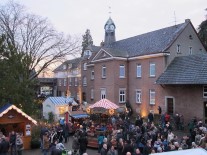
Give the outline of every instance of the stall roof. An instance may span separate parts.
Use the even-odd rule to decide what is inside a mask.
[[[195,148],[197,149],[192,149],[182,150],[167,152],[157,153],[154,155],[207,155],[207,151],[201,148]],[[151,154],[149,155],[153,155],[155,154]]]
[[[18,108],[14,105],[8,104],[5,105],[0,108],[0,117],[1,117],[9,111],[13,109],[15,110],[23,116],[27,118],[27,119],[31,121],[36,125],[37,125],[37,121],[33,119],[28,115],[22,111],[22,110]]]
[[[86,114],[74,114],[70,116],[77,119],[80,118],[86,118],[90,116]]]
[[[70,101],[74,107],[75,106],[78,105],[76,101],[75,103],[75,100],[73,98],[69,97],[49,97],[45,100],[49,99],[54,105],[60,106],[68,104]]]

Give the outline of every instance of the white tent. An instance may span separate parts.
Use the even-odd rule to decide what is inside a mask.
[[[67,97],[49,97],[42,103],[43,105],[43,115],[45,119],[48,119],[48,113],[51,112],[55,115],[55,119],[58,120],[62,117],[64,117],[65,112],[69,111],[71,108],[70,109],[69,105],[75,106],[79,105],[74,101],[74,99],[70,97],[65,98]]]
[[[150,154],[151,155],[207,155],[207,151],[201,148],[197,148],[195,149],[191,149],[183,150],[173,151],[160,153]]]

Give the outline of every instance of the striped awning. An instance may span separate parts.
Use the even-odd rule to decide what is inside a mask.
[[[114,109],[116,109],[120,107],[118,106],[114,103],[110,101],[107,99],[101,99],[101,100],[97,102],[90,106],[89,107],[90,109],[97,108]]]

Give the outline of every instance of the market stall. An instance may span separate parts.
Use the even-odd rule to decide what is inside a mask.
[[[9,104],[5,104],[7,105],[0,107],[0,129],[3,134],[9,139],[9,136],[12,131],[14,131],[20,133],[22,136],[23,141],[24,149],[30,149],[31,134],[32,130],[31,130],[33,125],[37,125],[37,121],[33,119],[21,110],[14,105]]]
[[[110,123],[110,117],[116,114],[119,107],[114,103],[110,101],[107,99],[103,99],[86,108],[86,112],[90,115],[90,119],[94,122],[93,123],[87,132],[88,136],[88,147],[92,147],[96,148],[98,147],[98,143],[97,139],[98,137],[101,133],[105,135],[110,134],[111,134],[112,130],[112,127]]]

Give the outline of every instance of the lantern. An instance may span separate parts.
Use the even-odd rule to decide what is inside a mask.
[[[87,115],[88,114],[90,114],[90,108],[86,108]]]
[[[109,109],[109,114],[112,115],[114,114],[114,109]]]

